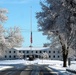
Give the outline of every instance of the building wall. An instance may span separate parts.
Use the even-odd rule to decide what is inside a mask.
[[[18,52],[14,49],[8,49],[6,52],[5,50],[4,59],[16,59],[17,53]]]
[[[48,48],[50,49],[40,50],[17,50],[12,48],[12,49],[7,50],[4,55],[4,58],[2,59],[25,59],[29,57],[29,55],[32,55],[36,58],[41,58],[42,53],[46,52],[47,54],[48,52],[49,58],[49,59],[56,60],[62,60],[62,56],[61,55],[60,50],[55,49],[55,50]]]

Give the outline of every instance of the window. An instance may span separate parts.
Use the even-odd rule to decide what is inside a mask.
[[[36,58],[38,58],[38,55],[35,55]]]
[[[26,52],[29,53],[29,51]]]
[[[29,57],[29,55],[26,56]]]
[[[42,53],[41,50],[40,53]]]
[[[21,51],[18,52],[21,53]]]
[[[14,54],[14,58],[16,58],[16,56]]]
[[[9,58],[11,58],[11,55],[9,55]]]
[[[15,51],[14,52],[15,54]]]
[[[52,52],[55,53],[55,51]]]
[[[38,53],[37,50],[36,53]]]
[[[55,58],[55,55],[52,57]]]
[[[48,57],[51,58],[51,56]]]
[[[25,53],[25,51],[22,52]]]
[[[30,52],[33,53],[33,51]]]
[[[8,52],[11,53],[11,51]]]
[[[48,52],[51,53],[51,51]]]
[[[7,56],[5,54],[5,58],[7,58]]]
[[[45,54],[45,51],[44,52]]]
[[[59,59],[59,56],[58,57]]]

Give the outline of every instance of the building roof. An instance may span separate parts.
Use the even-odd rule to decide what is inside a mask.
[[[50,48],[48,47],[27,47],[25,48],[15,48],[13,49],[20,50],[46,50]]]

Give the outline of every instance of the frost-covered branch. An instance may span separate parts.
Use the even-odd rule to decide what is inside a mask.
[[[8,34],[7,38],[9,43],[10,43],[11,47],[18,47],[22,45],[23,39],[22,34],[21,36],[20,28],[18,27],[13,27],[15,28],[11,28],[8,30]]]
[[[7,12],[8,14],[8,10],[3,8],[0,8],[0,22],[5,22],[8,18],[6,15]]]

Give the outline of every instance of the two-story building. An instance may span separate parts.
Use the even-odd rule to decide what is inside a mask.
[[[48,54],[49,58],[49,59],[54,60],[62,60],[62,56],[59,49],[52,49],[48,47],[39,47],[41,48],[33,47],[29,47],[25,48],[12,48],[8,50],[7,49],[4,53],[4,55],[3,59],[25,59],[29,57],[31,55],[33,55],[34,58],[40,58],[41,60],[41,55],[46,52]]]

